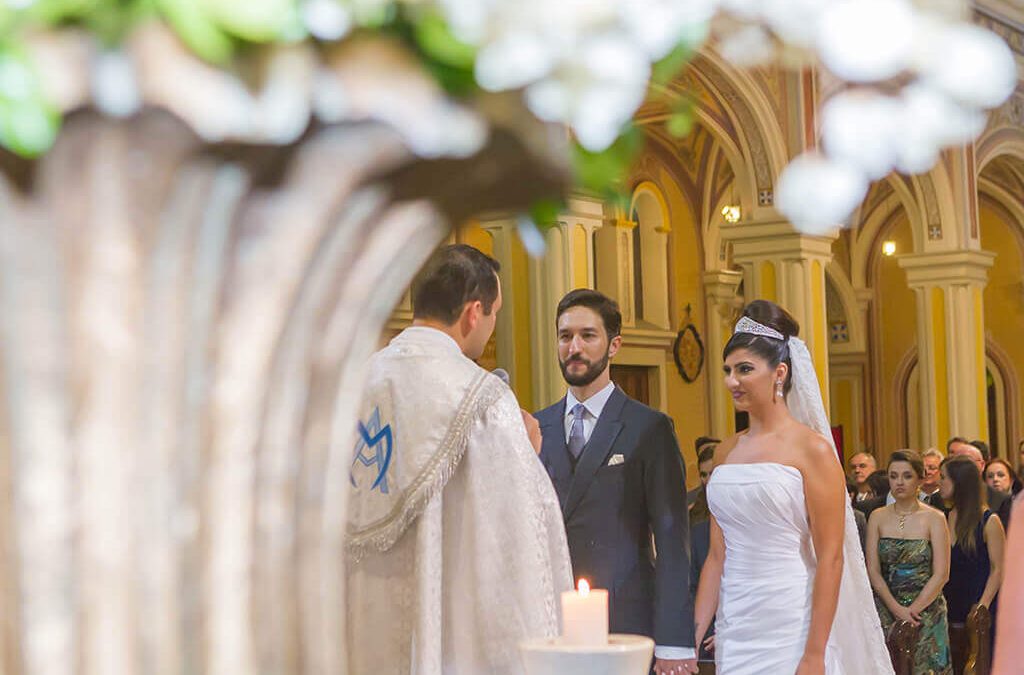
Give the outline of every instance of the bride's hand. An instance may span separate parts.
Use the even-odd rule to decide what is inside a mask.
[[[824,675],[825,671],[824,656],[810,656],[805,653],[799,664],[795,675]]]

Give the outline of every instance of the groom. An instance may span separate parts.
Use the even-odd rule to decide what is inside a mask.
[[[684,470],[670,418],[629,398],[611,382],[609,362],[621,346],[621,315],[615,302],[597,291],[579,288],[566,295],[558,305],[556,319],[559,362],[569,390],[565,398],[537,414],[543,437],[541,457],[561,502],[575,579],[586,578],[592,587],[609,589],[610,631],[651,636],[656,642],[654,673],[669,675],[697,672],[694,644],[693,608],[689,592],[688,522]]]

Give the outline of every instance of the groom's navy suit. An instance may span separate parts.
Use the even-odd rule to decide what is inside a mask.
[[[692,647],[694,642],[693,610],[689,590],[689,541],[684,470],[671,421],[667,416],[632,399],[616,388],[608,399],[579,458],[575,462],[567,449],[565,399],[536,414],[543,434],[541,458],[553,482],[562,507],[575,580],[586,577],[592,587],[609,589],[610,631],[651,636],[658,646]]]

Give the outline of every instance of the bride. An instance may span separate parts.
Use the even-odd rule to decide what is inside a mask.
[[[840,464],[836,455],[815,372],[807,347],[797,336],[800,327],[787,312],[771,302],[759,300],[747,305],[724,352],[724,373],[736,410],[749,413],[749,428],[718,445],[707,493],[711,515],[711,545],[700,579],[695,608],[696,640],[700,644],[717,609],[714,647],[718,672],[723,675],[849,675],[893,673],[873,599]]]

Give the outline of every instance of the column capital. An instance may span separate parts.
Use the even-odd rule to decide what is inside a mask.
[[[808,259],[813,258],[832,259],[832,243],[838,236],[838,230],[820,235],[810,235],[799,232],[789,223],[783,220],[767,220],[722,225],[720,232],[723,240],[733,244],[733,258],[737,263],[753,262],[766,259]]]
[[[906,272],[908,284],[912,287],[945,286],[971,284],[986,285],[988,278],[988,270],[993,264],[996,254],[990,251],[968,250],[906,254],[897,257],[897,262]]]
[[[735,270],[711,270],[703,273],[702,278],[706,298],[712,301],[719,302],[732,300],[735,296],[739,286],[743,279],[743,272]]]
[[[634,229],[638,225],[637,221],[630,220],[625,218],[613,217],[607,217],[603,219],[603,225],[630,230]]]
[[[742,298],[736,296],[739,286],[743,279],[743,273],[735,270],[712,270],[703,273],[702,278],[705,296],[709,305],[724,319],[731,319],[733,314],[742,304]]]

